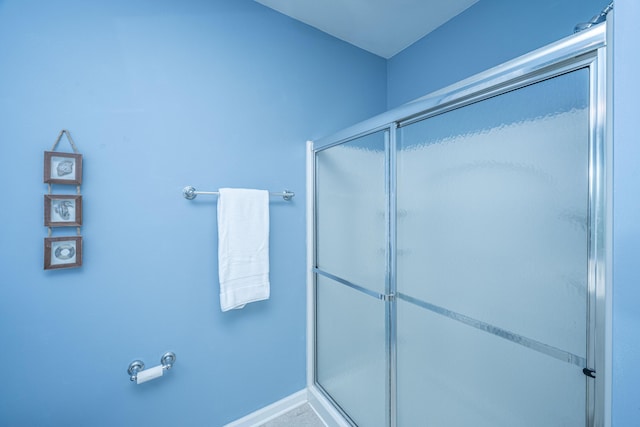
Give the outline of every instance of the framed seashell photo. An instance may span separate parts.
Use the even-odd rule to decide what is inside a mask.
[[[67,226],[74,227],[78,227],[82,225],[82,195],[58,195],[46,194],[44,197],[44,225],[48,227],[63,227]]]
[[[63,237],[46,237],[44,243],[44,270],[80,267],[82,264],[82,236],[65,236]]]
[[[44,182],[51,184],[61,184],[80,185],[82,182],[82,154],[45,151],[44,166]]]

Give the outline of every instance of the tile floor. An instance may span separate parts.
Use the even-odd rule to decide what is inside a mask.
[[[281,416],[262,425],[261,427],[326,427],[323,421],[318,417],[309,404],[304,404],[286,413]]]

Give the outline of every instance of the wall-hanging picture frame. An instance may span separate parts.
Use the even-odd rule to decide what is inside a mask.
[[[45,151],[44,166],[44,183],[57,184],[80,185],[82,182],[82,154]]]
[[[44,225],[48,227],[80,227],[82,224],[82,195],[60,195],[46,194],[44,197]]]
[[[64,236],[62,237],[46,237],[44,243],[44,270],[81,267],[82,263],[82,236]]]

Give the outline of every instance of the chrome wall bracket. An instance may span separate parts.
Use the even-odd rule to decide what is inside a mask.
[[[161,376],[163,371],[171,369],[176,359],[176,355],[172,352],[167,352],[162,356],[160,361],[161,365],[150,369],[158,369],[158,376]],[[139,360],[134,360],[129,366],[127,371],[130,377],[130,381],[134,382],[138,382],[138,374],[145,371],[145,365],[143,361]]]
[[[162,356],[161,360],[161,364],[165,370],[168,370],[172,368],[174,362],[175,362],[176,358],[175,354],[172,352],[167,352]]]
[[[136,361],[131,362],[129,366],[127,371],[130,376],[130,380],[132,381],[136,381],[137,375],[140,371],[144,370],[145,364],[144,366],[144,362],[138,360],[134,360]]]

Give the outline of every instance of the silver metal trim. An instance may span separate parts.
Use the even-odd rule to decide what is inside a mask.
[[[385,324],[385,362],[386,372],[384,372],[386,386],[385,389],[385,412],[387,419],[387,425],[391,426],[393,422],[392,409],[393,393],[391,373],[392,369],[391,348],[393,320],[391,316],[391,305],[396,296],[391,294],[391,269],[394,246],[392,242],[392,237],[391,226],[394,216],[391,199],[392,187],[391,179],[392,175],[392,144],[393,132],[390,127],[385,134],[385,243],[385,316],[384,320]]]
[[[371,290],[359,285],[353,283],[327,272],[322,270],[317,267],[313,267],[313,272],[320,275],[360,292],[380,300],[384,301],[390,296],[388,295],[382,294]]]
[[[318,276],[315,270],[318,263],[318,175],[318,156],[315,148],[316,144],[314,141],[313,148],[313,202],[312,200],[313,210],[312,215],[313,219],[312,230],[313,236],[313,240],[310,245],[313,252],[311,269],[313,281],[313,300],[314,314],[313,319],[314,323],[313,328],[314,351],[313,358],[313,382],[320,390],[317,367],[318,367],[318,344],[317,340],[318,334],[318,312],[317,308],[318,294]]]
[[[396,123],[391,124],[388,152],[389,158],[388,172],[389,176],[387,198],[389,224],[388,225],[388,259],[387,264],[388,286],[385,292],[392,296],[387,305],[387,311],[388,347],[387,351],[388,363],[388,405],[389,427],[397,427],[397,300],[396,296],[397,288],[397,195],[397,131],[398,127]]]
[[[220,192],[210,191],[200,191],[196,190],[193,186],[185,186],[182,191],[183,197],[189,200],[193,200],[199,195],[214,195],[219,196]],[[295,193],[286,189],[282,192],[269,192],[270,196],[277,196],[281,197],[285,200],[290,201],[295,195]]]
[[[592,114],[590,158],[590,208],[589,228],[591,245],[589,249],[589,296],[590,313],[589,317],[590,337],[588,344],[589,368],[596,371],[596,379],[588,382],[588,401],[591,406],[590,416],[593,426],[604,426],[605,383],[610,380],[605,374],[605,330],[607,311],[607,287],[611,254],[607,251],[611,244],[610,230],[611,226],[611,176],[611,148],[607,138],[608,133],[607,124],[608,75],[607,62],[607,46],[599,49],[597,60],[593,67],[593,73],[591,107]]]
[[[598,212],[597,200],[599,192],[599,175],[601,170],[598,166],[599,148],[597,125],[598,121],[597,105],[599,96],[597,91],[598,83],[598,63],[590,65],[589,82],[589,128],[588,163],[589,179],[588,188],[587,253],[587,339],[586,347],[587,355],[587,368],[595,371],[597,376],[597,370],[594,365],[595,359],[596,301],[596,270],[598,247],[597,240],[599,236],[598,227],[596,223]],[[587,425],[591,426],[595,425],[595,381],[587,380],[586,398],[587,406]]]
[[[586,367],[586,359],[582,357],[529,338],[490,324],[433,304],[421,300],[398,292],[397,297],[406,302],[467,325],[528,348],[562,361],[575,365],[582,368]]]
[[[314,165],[315,155],[313,151],[313,141],[307,141],[306,154],[306,181],[305,185],[306,193],[306,252],[306,305],[307,309],[306,318],[306,342],[307,346],[306,363],[306,379],[308,390],[314,388],[315,381],[316,353],[316,334],[315,327],[316,323],[315,302],[315,280],[316,276],[312,271],[315,261],[315,252],[314,248],[315,236],[314,230],[315,224],[315,170]]]
[[[384,130],[388,130],[390,126],[390,122],[386,122],[383,124],[373,128],[369,128],[356,133],[350,134],[342,139],[333,141],[327,144],[318,147],[318,143],[314,143],[314,154],[336,146],[342,145],[351,141],[373,134]],[[326,141],[326,138],[322,139]]]
[[[603,189],[605,193],[603,202],[605,206],[603,221],[605,225],[604,237],[606,251],[604,255],[604,264],[606,271],[602,272],[604,282],[598,292],[598,302],[596,338],[599,348],[599,352],[596,361],[596,369],[600,371],[600,376],[596,381],[596,425],[600,427],[610,427],[612,418],[612,321],[613,311],[612,307],[613,259],[613,174],[613,148],[614,143],[613,132],[613,46],[615,42],[613,37],[615,16],[617,12],[613,11],[607,15],[606,46],[599,50],[606,56],[605,77],[604,75],[606,96],[601,99],[602,105],[605,109],[605,144],[604,173],[605,185]]]

